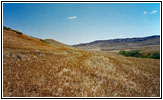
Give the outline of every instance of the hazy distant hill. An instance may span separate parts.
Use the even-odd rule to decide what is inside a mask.
[[[126,49],[138,47],[149,46],[160,45],[160,37],[159,35],[155,35],[153,36],[144,37],[136,38],[131,38],[117,39],[103,40],[99,40],[88,43],[86,43],[74,45],[76,47],[84,49],[95,49],[106,50],[121,49]]]

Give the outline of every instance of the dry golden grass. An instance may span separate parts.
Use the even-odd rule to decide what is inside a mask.
[[[80,50],[70,47],[71,48],[66,47],[54,46],[49,44],[45,44],[36,39],[24,36],[16,36],[14,33],[4,30],[4,36],[3,40],[4,44],[4,55],[8,54],[8,57],[3,56],[3,96],[6,97],[160,97],[160,60],[151,59],[135,58],[126,57],[115,55],[108,55],[95,52],[91,52]],[[22,54],[23,58],[21,59],[17,58],[18,53]],[[13,39],[11,41],[9,38],[10,35]],[[32,40],[27,40],[26,38],[30,38]],[[22,39],[24,41],[17,42]],[[16,41],[17,45],[13,43]],[[22,45],[23,47],[19,46]]]
[[[141,48],[140,49],[141,52],[147,53],[151,53],[160,52],[160,45],[155,45],[153,46],[145,46]]]

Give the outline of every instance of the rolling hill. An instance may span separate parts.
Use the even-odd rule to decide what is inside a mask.
[[[157,52],[160,51],[160,37],[159,35],[156,35],[152,36],[145,37],[133,38],[129,38],[119,39],[103,40],[99,40],[88,43],[78,44],[73,46],[75,47],[83,49],[94,50],[100,50],[105,51],[114,50],[118,50],[133,49],[138,49],[142,50],[143,48],[143,50],[148,47],[148,48],[152,49],[154,47]]]
[[[19,32],[12,29],[4,28],[3,31],[3,96],[6,97],[160,97],[160,60],[147,58],[146,59],[140,58],[125,57],[118,55],[108,55],[90,51],[83,50],[73,47],[64,44],[54,40],[45,40],[37,38],[32,37]]]

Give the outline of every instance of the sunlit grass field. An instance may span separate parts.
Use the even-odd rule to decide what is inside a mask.
[[[4,29],[3,32],[3,96],[6,97],[160,97],[160,59],[143,58],[123,57],[125,56],[117,55],[105,54],[101,53],[82,50],[72,47],[68,46],[56,45],[50,44],[39,39],[28,36],[24,34],[18,34],[12,30],[8,30]]]

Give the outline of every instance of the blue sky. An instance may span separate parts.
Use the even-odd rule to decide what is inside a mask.
[[[49,38],[71,45],[75,44],[82,43],[90,42],[96,40],[102,40],[118,38],[135,37],[140,37],[154,35],[160,35],[160,3],[3,3],[3,25],[21,31],[26,34],[32,36],[44,39]]]

